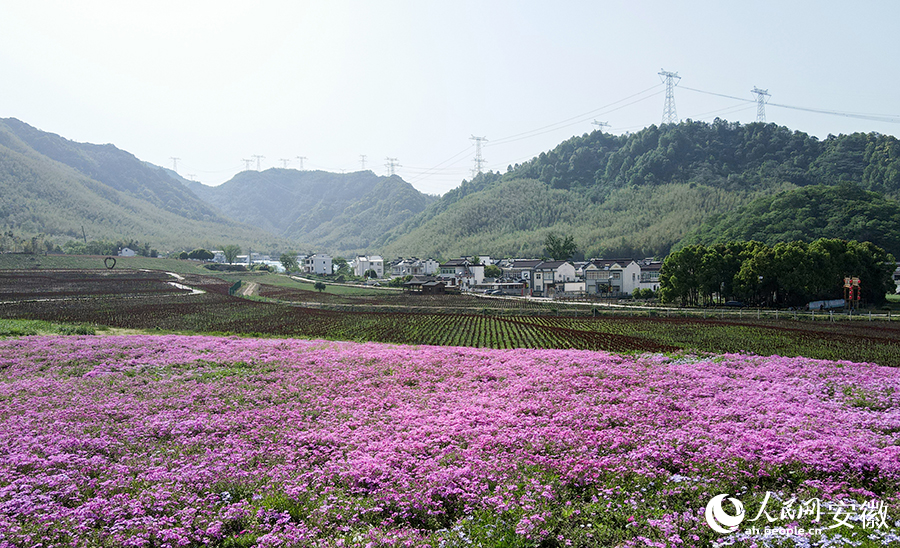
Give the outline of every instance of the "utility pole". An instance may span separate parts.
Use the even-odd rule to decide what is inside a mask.
[[[260,160],[263,158],[265,158],[265,156],[259,155],[252,155],[252,157],[256,159],[257,167],[257,171],[260,171]]]
[[[187,174],[188,178],[191,182],[195,182],[195,178],[194,180],[195,174]]]
[[[678,123],[674,97],[674,88],[677,84],[676,79],[680,81],[678,74],[661,69],[658,74],[665,79],[664,82],[666,85],[666,95],[663,115],[662,120],[662,124],[673,124]]]
[[[361,170],[364,171],[366,170],[366,163],[367,155],[361,153],[360,158],[361,166]]]
[[[242,159],[242,160],[245,164],[245,171],[249,171],[250,169],[250,162],[253,160],[247,159]]]
[[[398,162],[397,158],[386,157],[386,162],[385,166],[388,170],[389,176],[393,176],[395,173],[397,167],[402,167]]]
[[[610,127],[610,124],[606,122],[600,122],[596,120],[595,120],[591,123],[599,128],[597,129],[602,132],[604,127]]]
[[[762,90],[755,87],[750,91],[757,95],[757,122],[766,123],[765,104],[767,101],[766,97],[769,97],[770,95],[767,90]]]
[[[173,172],[174,170],[177,174],[177,161],[181,159],[180,158],[174,157],[170,157],[170,158],[173,162]]]
[[[286,169],[288,164],[290,160],[288,159],[282,159],[284,158],[278,160],[283,163],[283,168]]]
[[[473,135],[470,136],[470,140],[474,140],[476,148],[475,159],[474,158],[475,165],[472,176],[473,178],[483,172],[483,165],[485,164],[485,160],[482,156],[482,143],[487,141],[486,137],[477,137]]]
[[[307,158],[302,156],[297,156],[296,158],[300,160],[300,170],[303,170],[303,161]]]

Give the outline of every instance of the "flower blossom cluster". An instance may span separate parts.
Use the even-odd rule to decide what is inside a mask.
[[[627,356],[576,350],[500,350],[289,340],[172,336],[32,337],[0,341],[0,546],[195,546],[231,544],[266,546],[449,546],[474,534],[471,525],[550,546],[585,545],[605,534],[649,545],[691,545],[704,533],[703,506],[716,489],[808,489],[822,496],[883,496],[895,503],[900,467],[900,371],[870,364],[734,355],[712,357],[651,355]]]

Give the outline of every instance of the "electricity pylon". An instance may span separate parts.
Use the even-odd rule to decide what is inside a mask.
[[[767,101],[766,97],[769,97],[770,95],[767,90],[762,90],[755,87],[750,91],[757,95],[757,122],[766,123],[765,104]]]
[[[676,79],[680,81],[678,74],[661,69],[658,74],[665,79],[664,82],[666,85],[666,95],[663,115],[662,120],[662,124],[673,124],[678,123],[674,97],[674,88],[677,84]]]

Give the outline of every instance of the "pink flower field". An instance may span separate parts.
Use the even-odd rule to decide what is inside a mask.
[[[770,546],[897,545],[900,515],[900,370],[868,364],[757,356],[620,355],[575,350],[496,350],[290,340],[173,336],[25,337],[0,341],[0,547],[118,546],[417,546]],[[709,499],[721,493],[742,500],[747,517],[736,532],[713,531],[704,514]],[[766,536],[749,528],[818,526],[825,530],[812,535]],[[791,501],[821,504],[821,516],[790,513]],[[859,510],[842,522],[834,508],[876,508],[879,521]]]

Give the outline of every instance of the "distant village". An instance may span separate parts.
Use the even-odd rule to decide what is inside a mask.
[[[632,295],[638,290],[655,293],[659,288],[659,273],[662,262],[652,259],[594,259],[587,261],[527,259],[509,259],[495,260],[488,256],[452,259],[441,263],[433,259],[404,258],[388,261],[377,255],[360,255],[347,262],[353,275],[359,277],[371,276],[370,284],[381,280],[409,277],[402,286],[411,291],[433,294],[439,294],[449,290],[499,295],[544,297],[553,298],[577,298],[587,296],[622,297]],[[317,253],[312,255],[297,255],[297,261],[302,273],[331,276],[335,272],[333,259],[329,254]],[[282,271],[281,263],[265,255],[254,253],[250,256],[238,256],[238,263],[266,264]],[[224,252],[214,251],[214,262],[225,262]],[[486,276],[486,270],[491,273],[500,275]]]

